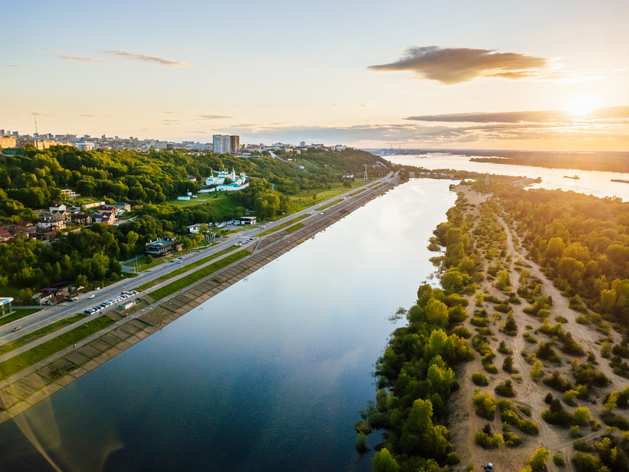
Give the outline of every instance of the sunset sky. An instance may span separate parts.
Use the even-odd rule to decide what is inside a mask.
[[[0,50],[0,128],[33,134],[36,115],[40,132],[127,136],[207,142],[216,133],[241,134],[241,143],[300,142],[342,143],[362,147],[486,148],[552,150],[629,150],[629,2],[625,0],[534,0],[523,2],[470,0],[426,1],[268,1],[192,2],[138,1],[50,2],[25,0],[3,4],[3,46]]]

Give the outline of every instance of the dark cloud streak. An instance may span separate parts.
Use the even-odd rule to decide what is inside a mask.
[[[494,50],[466,48],[444,48],[435,46],[410,47],[398,61],[387,64],[369,66],[369,69],[376,71],[411,71],[416,73],[418,77],[436,81],[449,85],[467,82],[479,77],[490,77],[514,79],[521,79],[534,77],[549,66],[550,59],[511,52],[501,53]]]

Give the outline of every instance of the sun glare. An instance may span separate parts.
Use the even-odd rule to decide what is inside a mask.
[[[581,96],[573,98],[570,102],[567,108],[573,115],[581,117],[587,115],[594,109],[600,106],[600,96],[594,95],[589,95],[585,96]]]

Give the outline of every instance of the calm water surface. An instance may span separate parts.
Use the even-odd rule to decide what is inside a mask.
[[[611,179],[629,180],[629,173],[619,173],[592,171],[586,171],[574,169],[556,169],[539,167],[472,162],[469,156],[446,155],[436,154],[428,154],[419,156],[401,155],[383,156],[388,160],[397,164],[409,165],[431,169],[447,168],[461,170],[517,176],[526,176],[532,178],[542,177],[542,183],[533,187],[552,189],[559,188],[594,195],[600,197],[608,197],[617,196],[629,202],[629,184],[625,183],[610,182]],[[570,176],[578,175],[580,180],[566,179],[563,175]]]
[[[455,201],[455,194],[448,191],[449,181],[421,180],[410,181],[372,202],[183,317],[9,422],[0,425],[0,470],[16,471],[83,470],[128,471],[325,471],[370,470],[368,457],[356,460],[353,425],[361,408],[376,395],[371,374],[374,362],[382,352],[393,326],[386,318],[399,306],[411,306],[418,286],[433,270],[426,247],[432,231]],[[373,447],[377,438],[369,436]]]

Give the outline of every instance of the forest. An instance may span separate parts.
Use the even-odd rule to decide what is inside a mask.
[[[54,242],[46,243],[30,239],[18,238],[9,243],[0,243],[0,290],[25,302],[38,290],[51,284],[63,282],[81,285],[122,276],[120,262],[142,253],[146,243],[159,237],[178,236],[186,247],[193,244],[192,236],[184,237],[185,227],[192,224],[218,222],[242,216],[248,208],[262,221],[276,218],[291,211],[289,197],[301,191],[322,190],[341,180],[342,173],[362,171],[364,163],[370,166],[380,159],[366,152],[350,149],[340,152],[311,149],[306,153],[308,161],[317,167],[306,172],[295,165],[265,156],[245,159],[228,154],[215,155],[211,152],[191,152],[178,150],[141,152],[135,151],[82,151],[69,146],[54,146],[41,152],[30,146],[18,155],[0,156],[0,221],[6,225],[26,220],[36,223],[43,208],[66,200],[60,189],[71,188],[83,196],[94,197],[107,202],[124,201],[134,204],[130,219],[117,226],[95,224],[76,233],[59,234]],[[242,191],[226,193],[195,205],[180,207],[167,203],[188,190],[198,191],[211,170],[233,169],[238,173],[245,172],[250,179],[250,186]],[[387,173],[387,168],[377,168],[381,172]]]
[[[506,221],[515,225],[518,234],[532,259],[545,269],[545,275],[553,280],[556,286],[570,298],[572,307],[585,313],[590,310],[607,320],[619,322],[623,327],[629,327],[629,204],[617,198],[599,198],[570,191],[537,189],[526,190],[509,186],[494,186],[494,191],[506,213]]]

